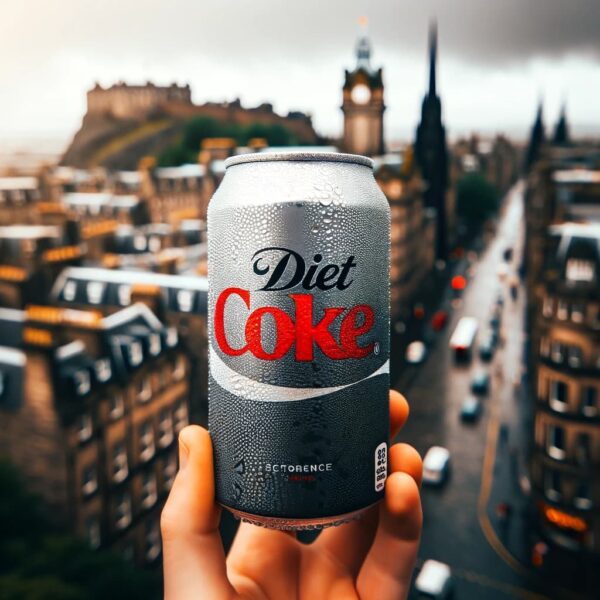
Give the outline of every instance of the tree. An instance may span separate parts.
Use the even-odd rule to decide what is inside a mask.
[[[488,182],[486,178],[480,173],[471,173],[466,175],[458,182],[457,189],[457,212],[458,216],[463,218],[470,227],[478,227],[498,209],[498,193],[494,186]]]
[[[109,551],[93,551],[82,542],[60,531],[47,519],[40,500],[26,491],[15,468],[4,462],[0,462],[0,600],[101,600],[158,599],[161,595],[160,579],[156,574],[140,570]]]

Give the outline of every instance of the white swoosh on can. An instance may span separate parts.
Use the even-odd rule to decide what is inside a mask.
[[[238,373],[226,365],[211,346],[209,351],[210,365],[210,372],[218,385],[227,391],[241,398],[249,400],[274,402],[297,401],[318,397],[333,393],[355,385],[361,382],[379,375],[389,373],[389,360],[369,375],[353,383],[337,386],[313,388],[293,388],[268,384],[251,379]]]

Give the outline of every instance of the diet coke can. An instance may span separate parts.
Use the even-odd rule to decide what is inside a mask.
[[[387,443],[389,432],[389,244],[390,220],[388,202],[374,180],[371,159],[341,153],[253,153],[227,159],[225,176],[208,208],[209,338],[209,429],[213,439],[217,501],[238,517],[254,523],[282,529],[314,528],[347,522],[381,499],[387,474]]]

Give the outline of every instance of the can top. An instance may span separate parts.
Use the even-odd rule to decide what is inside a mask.
[[[287,152],[258,152],[239,155],[231,157],[225,160],[225,168],[244,163],[261,162],[285,161],[296,162],[330,162],[351,163],[373,168],[373,162],[370,158],[360,155],[331,152],[313,152],[293,151]]]

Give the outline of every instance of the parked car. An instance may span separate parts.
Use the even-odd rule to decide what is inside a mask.
[[[423,483],[431,485],[443,485],[448,475],[450,466],[450,453],[446,448],[439,446],[432,446],[425,455],[423,462]]]
[[[471,390],[474,394],[483,395],[487,394],[489,390],[490,382],[490,377],[488,372],[483,370],[476,373],[471,381]]]
[[[450,567],[444,563],[430,559],[425,561],[422,568],[415,581],[415,590],[417,591],[419,599],[449,599],[452,589],[452,575]]]
[[[468,396],[463,402],[461,406],[460,416],[461,420],[465,421],[474,422],[478,419],[481,413],[482,408],[482,404],[479,398],[472,396]]]
[[[446,311],[442,310],[437,310],[434,314],[431,320],[431,327],[434,331],[438,331],[442,330],[445,326],[448,319],[448,315]]]
[[[484,361],[489,362],[493,357],[493,355],[497,341],[497,332],[489,332],[482,340],[479,345],[479,352],[480,358]]]
[[[425,344],[421,341],[412,341],[407,347],[405,357],[406,362],[410,364],[419,364],[423,362],[426,356],[427,350]]]
[[[497,330],[500,326],[502,313],[500,308],[496,308],[492,313],[489,322],[490,327]]]

